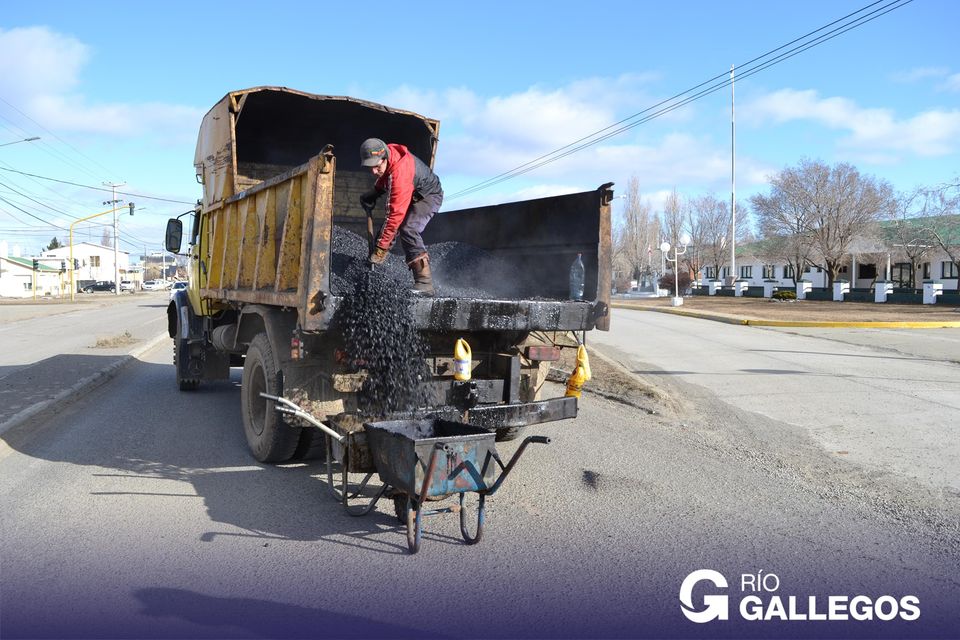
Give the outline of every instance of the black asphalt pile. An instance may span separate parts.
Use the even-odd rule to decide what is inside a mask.
[[[369,253],[367,239],[340,227],[334,227],[332,242],[331,269],[330,284],[332,294],[340,296],[352,295],[360,272],[369,271]],[[412,275],[401,256],[391,253],[386,261],[376,267],[376,273],[384,278],[393,282],[395,286],[410,289],[413,285]]]
[[[523,296],[535,283],[527,282],[525,287],[520,286],[524,275],[517,272],[513,266],[505,263],[483,249],[465,243],[455,242],[444,242],[427,246],[437,297],[484,299],[507,299],[533,296]],[[341,227],[335,227],[332,242],[332,257],[331,290],[334,295],[345,296],[351,294],[354,286],[353,269],[369,269],[367,259],[369,254],[367,239]],[[376,266],[376,272],[405,290],[413,286],[412,275],[402,256],[392,252],[383,264]]]
[[[429,373],[423,359],[428,355],[428,347],[414,327],[411,311],[411,294],[407,288],[397,286],[396,281],[384,271],[371,272],[364,264],[355,264],[344,276],[352,280],[352,290],[338,310],[336,322],[344,337],[344,346],[353,367],[367,370],[368,375],[358,395],[359,410],[365,415],[378,417],[400,412],[409,412],[423,406],[425,399],[420,384],[428,379]]]

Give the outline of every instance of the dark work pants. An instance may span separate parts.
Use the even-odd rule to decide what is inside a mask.
[[[442,193],[428,195],[418,202],[411,204],[403,221],[398,230],[398,235],[405,253],[405,259],[408,264],[426,251],[421,235],[427,224],[439,210],[444,197]]]

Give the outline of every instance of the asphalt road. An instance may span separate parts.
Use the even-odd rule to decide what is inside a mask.
[[[623,355],[635,372],[681,396],[686,384],[733,409],[795,428],[814,439],[828,455],[840,456],[872,472],[911,477],[936,490],[960,492],[960,329],[803,329],[773,330],[717,323],[706,320],[650,312],[615,309],[613,321],[619,330],[608,334],[594,333],[593,344],[607,345]]]
[[[111,294],[78,294],[79,303],[0,304],[0,341],[4,345],[0,352],[0,377],[10,374],[22,367],[50,358],[75,355],[113,356],[127,353],[131,344],[148,340],[166,330],[166,318],[164,313],[168,300],[168,292],[150,292],[116,297]],[[130,333],[128,340],[118,341],[125,333]]]
[[[784,429],[748,437],[746,410],[715,402],[709,409],[687,399],[653,414],[585,393],[579,419],[533,429],[554,439],[550,446],[532,446],[502,490],[489,501],[487,529],[480,545],[463,545],[453,515],[428,518],[422,552],[411,557],[388,502],[367,518],[350,518],[325,492],[320,463],[273,466],[256,464],[246,451],[240,419],[238,377],[187,395],[176,390],[166,341],[123,369],[123,374],[46,419],[4,434],[0,443],[0,635],[4,637],[219,637],[488,637],[492,638],[697,637],[955,637],[960,621],[957,606],[960,547],[950,500],[933,501],[916,481],[898,476],[896,488],[912,487],[911,501],[875,501],[877,489],[855,465],[826,456],[799,431]],[[729,578],[731,601],[742,599],[741,574],[773,571],[779,578],[778,596],[796,595],[805,609],[810,595],[918,596],[922,616],[916,621],[777,622],[716,621],[701,626],[685,620],[677,599],[681,581],[696,569],[714,569]],[[807,339],[759,331],[759,341]],[[618,317],[616,336],[639,337]],[[500,447],[506,458],[516,447],[508,442]]]

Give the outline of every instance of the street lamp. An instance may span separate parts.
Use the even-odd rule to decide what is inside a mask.
[[[6,143],[0,144],[0,147],[19,143],[24,142],[30,142],[35,141],[41,138],[36,136],[24,139]]]
[[[685,232],[678,240],[682,244],[682,248],[673,247],[673,257],[668,257],[671,247],[670,243],[665,241],[660,245],[660,249],[666,260],[673,263],[674,276],[675,282],[675,295],[671,301],[671,306],[682,306],[683,300],[679,294],[679,289],[678,264],[679,256],[684,254],[691,240],[690,236]]]

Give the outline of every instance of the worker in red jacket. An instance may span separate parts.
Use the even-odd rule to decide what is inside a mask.
[[[375,265],[385,261],[398,235],[404,250],[406,262],[414,276],[414,292],[426,295],[434,295],[429,259],[421,234],[428,223],[439,210],[442,203],[443,193],[440,181],[427,165],[418,158],[405,146],[397,144],[387,144],[378,138],[369,138],[361,144],[361,166],[368,167],[376,178],[375,187],[361,197],[361,204],[366,209],[372,209],[381,195],[387,192],[386,218],[369,259]]]

